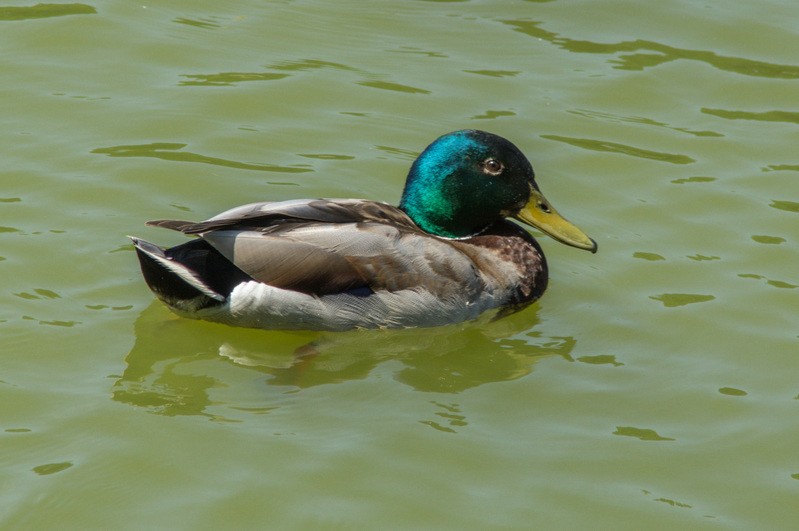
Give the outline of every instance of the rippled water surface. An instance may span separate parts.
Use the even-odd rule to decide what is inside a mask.
[[[0,43],[3,53],[0,188],[0,369],[0,526],[11,529],[425,528],[788,529],[799,518],[799,352],[798,302],[799,143],[799,9],[793,1],[709,2],[543,1],[165,1],[149,5],[111,0],[91,3],[0,6]],[[155,301],[142,282],[127,233],[171,245],[183,237],[141,224],[151,218],[203,219],[239,203],[307,197],[361,197],[397,202],[410,161],[436,136],[460,128],[482,128],[508,137],[530,155],[547,198],[600,243],[594,256],[541,237],[553,278],[542,301],[505,319],[425,330],[323,334],[245,330],[176,318]]]

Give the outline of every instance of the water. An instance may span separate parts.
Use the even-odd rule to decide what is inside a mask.
[[[291,528],[790,528],[799,515],[799,443],[796,305],[797,180],[797,9],[792,2],[663,2],[645,6],[624,1],[576,2],[195,2],[176,0],[155,5],[109,2],[0,8],[3,165],[0,169],[0,327],[3,339],[0,380],[1,526],[14,529]],[[440,133],[467,127],[486,129],[510,138],[531,157],[546,197],[600,243],[594,256],[541,238],[552,272],[551,286],[541,302],[506,319],[427,330],[333,334],[244,330],[176,318],[155,302],[143,283],[126,233],[171,245],[182,236],[142,225],[143,220],[166,217],[202,219],[240,203],[308,197],[361,197],[396,202],[414,155]]]

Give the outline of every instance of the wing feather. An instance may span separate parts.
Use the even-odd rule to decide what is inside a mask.
[[[197,234],[240,269],[259,282],[278,287],[316,295],[339,293],[364,288],[374,291],[396,291],[412,289],[442,297],[457,293],[469,299],[485,289],[485,285],[473,261],[450,241],[425,234],[398,208],[380,202],[349,200],[300,200],[266,203],[254,203],[229,210],[201,223],[163,220],[150,223],[189,234]]]
[[[171,220],[159,220],[148,222],[148,225],[160,226],[180,231],[186,234],[200,234],[208,231],[226,229],[254,229],[266,227],[286,221],[307,221],[325,223],[347,223],[363,221],[386,222],[411,228],[416,226],[405,213],[396,207],[387,204],[374,201],[350,199],[331,200],[327,199],[293,201],[254,203],[236,207],[204,221],[195,223]]]
[[[256,231],[242,231],[220,230],[204,234],[202,237],[237,267],[257,281],[277,287],[311,294],[322,295],[343,292],[369,286],[367,282],[343,256],[314,244]]]

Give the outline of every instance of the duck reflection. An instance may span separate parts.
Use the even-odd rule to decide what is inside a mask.
[[[379,367],[397,380],[421,392],[456,393],[488,383],[515,380],[530,373],[538,359],[548,356],[560,356],[569,360],[576,340],[570,337],[547,337],[538,332],[537,305],[500,319],[485,318],[478,321],[428,329],[355,331],[338,333],[252,330],[174,318],[155,302],[139,316],[134,326],[136,340],[126,359],[126,368],[114,384],[113,399],[166,415],[211,415],[205,410],[213,403],[218,405],[220,401],[214,390],[248,386],[256,380],[263,394],[263,384],[280,388],[285,394],[316,386],[365,379]],[[236,409],[250,409],[250,402],[236,404],[223,400]],[[394,372],[388,362],[399,363]]]

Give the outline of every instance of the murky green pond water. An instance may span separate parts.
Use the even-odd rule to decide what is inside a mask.
[[[788,529],[799,519],[799,347],[798,308],[799,136],[799,9],[792,0],[729,2],[523,1],[346,1],[108,2],[0,7],[2,113],[0,183],[0,372],[0,526],[10,529],[428,528]],[[181,236],[141,225],[150,218],[202,219],[245,202],[310,197],[361,197],[397,202],[409,163],[437,135],[460,128],[483,128],[510,138],[531,157],[543,190],[563,213],[599,241],[600,253],[592,256],[541,238],[552,272],[551,287],[541,302],[504,320],[414,331],[319,334],[245,330],[176,318],[155,301],[141,280],[127,233],[172,245]]]

